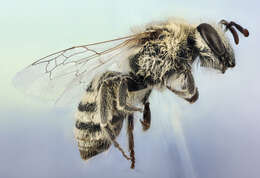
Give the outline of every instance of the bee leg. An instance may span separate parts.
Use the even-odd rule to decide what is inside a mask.
[[[137,111],[142,112],[144,111],[140,108],[133,106],[127,104],[126,101],[128,93],[127,79],[126,81],[126,79],[122,79],[121,83],[120,81],[118,96],[118,99],[119,105],[122,109],[123,110],[127,112],[131,112],[130,113]]]
[[[108,135],[110,139],[113,143],[116,148],[119,149],[119,150],[122,154],[127,160],[131,160],[130,159],[126,154],[122,148],[120,147],[119,143],[115,140],[116,136],[112,130],[111,130],[109,125],[107,123],[108,119],[106,118],[111,117],[112,119],[112,116],[110,112],[108,111],[109,109],[109,100],[107,87],[109,87],[107,83],[105,82],[104,82],[101,87],[100,107],[100,111],[101,115],[100,114],[101,120],[101,125],[105,131]]]
[[[108,125],[107,124],[104,128],[106,132],[110,138],[116,148],[122,153],[123,157],[124,157],[128,160],[132,160],[131,159],[125,152],[121,147],[117,141],[115,139],[115,135],[114,135],[112,130],[110,129]]]
[[[199,97],[199,93],[197,87],[196,90],[194,94],[190,97],[189,98],[185,98],[185,100],[192,104],[192,103],[196,102]]]
[[[145,103],[143,115],[143,120],[140,119],[141,125],[142,123],[143,131],[149,130],[148,129],[150,128],[151,120],[151,115],[150,106],[149,108],[150,103],[148,102],[146,103]]]
[[[131,115],[128,115],[128,131],[127,129],[128,137],[128,143],[130,154],[130,158],[132,163],[131,164],[131,168],[134,169],[135,167],[135,159],[134,144],[134,138],[133,134],[134,124],[134,119],[133,114],[129,114]]]
[[[141,124],[142,124],[143,130],[144,131],[148,130],[150,128],[151,120],[151,115],[150,106],[149,106],[150,104],[148,100],[148,99],[150,95],[152,90],[149,90],[145,95],[142,101],[144,105],[143,118],[143,120],[140,120]]]
[[[182,88],[184,89],[180,91],[168,86],[166,86],[169,90],[173,92],[180,97],[181,97],[187,101],[192,104],[193,103],[199,98],[199,93],[197,87],[195,87],[195,83],[192,75],[191,72],[187,72],[183,73],[176,78],[177,80],[181,79],[182,81],[180,88]]]
[[[169,90],[173,92],[180,97],[181,97],[187,101],[192,104],[197,101],[197,100],[199,97],[199,93],[197,88],[191,93],[188,91],[178,91],[174,89],[167,87]]]
[[[109,94],[107,88],[109,87],[107,83],[105,82],[101,85],[100,102],[100,110],[101,126],[105,127],[106,126],[107,126],[108,117],[111,117],[112,119],[111,113],[109,112],[111,105],[110,107],[109,96],[108,98]]]

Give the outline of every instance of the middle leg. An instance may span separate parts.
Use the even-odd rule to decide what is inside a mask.
[[[142,98],[142,102],[144,106],[143,116],[143,120],[140,120],[141,123],[143,128],[143,131],[145,131],[149,129],[151,124],[151,117],[150,104],[148,100],[148,99],[150,95],[152,90],[149,90],[145,95],[143,99]]]
[[[124,77],[121,81],[119,86],[118,99],[119,108],[124,111],[131,114],[136,111],[143,112],[142,108],[139,108],[128,104],[127,102],[128,92],[128,88],[127,79],[124,79]]]

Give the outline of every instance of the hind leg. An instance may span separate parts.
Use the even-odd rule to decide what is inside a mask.
[[[119,143],[115,140],[116,136],[116,135],[113,130],[111,130],[109,123],[108,125],[108,120],[112,120],[113,115],[112,117],[111,109],[112,105],[111,104],[111,100],[109,96],[109,92],[108,87],[110,87],[108,82],[107,81],[103,83],[101,87],[100,100],[100,109],[101,125],[104,130],[107,134],[112,142],[113,142],[114,146],[118,149],[127,160],[131,160],[130,159],[126,154],[122,148],[120,147]]]
[[[113,143],[116,148],[122,153],[123,157],[125,157],[127,160],[131,160],[131,158],[129,158],[125,152],[121,147],[117,141],[115,140],[115,136],[113,132],[109,127],[108,124],[105,128],[104,126],[104,129],[107,134]]]
[[[128,115],[128,127],[127,125],[128,129],[127,128],[128,136],[128,144],[130,153],[130,157],[132,164],[131,163],[131,168],[134,169],[135,165],[135,159],[134,144],[134,138],[133,134],[134,124],[134,119],[133,114],[129,114],[131,115]]]
[[[108,121],[112,120],[112,111],[111,113],[112,106],[110,88],[111,90],[111,82],[117,82],[116,78],[112,78],[103,82],[100,89],[101,89],[100,94],[100,109],[101,125],[104,130],[107,134],[114,145],[122,154],[127,160],[131,160],[130,159],[126,154],[119,144],[115,139],[116,137],[116,133],[113,131],[108,123]]]
[[[101,125],[102,127],[106,127],[107,125],[107,123],[110,118],[112,119],[112,112],[111,114],[112,105],[109,95],[109,87],[108,82],[105,81],[101,86],[100,91],[100,113]]]

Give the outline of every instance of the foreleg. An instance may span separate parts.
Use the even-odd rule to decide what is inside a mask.
[[[199,93],[197,87],[193,94],[188,91],[178,91],[167,86],[168,89],[173,92],[180,97],[184,98],[185,100],[192,104],[197,101],[198,97],[199,97]]]
[[[187,101],[191,103],[193,103],[198,99],[199,95],[197,87],[195,87],[195,83],[192,75],[191,72],[184,72],[186,73],[176,74],[174,75],[178,75],[172,77],[174,81],[171,81],[174,83],[169,86],[170,85],[166,85],[166,86],[169,90],[173,92],[180,97],[184,98]],[[175,89],[178,88],[180,89]],[[175,82],[176,81],[178,82]]]

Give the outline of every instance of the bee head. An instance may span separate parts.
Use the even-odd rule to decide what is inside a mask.
[[[225,32],[228,30],[230,30],[233,36],[235,43],[237,44],[239,43],[239,39],[236,30],[232,27],[234,26],[242,33],[247,37],[250,33],[245,29],[243,28],[239,25],[233,22],[228,23],[227,21],[223,20],[221,20],[218,26],[214,27],[206,23],[203,23],[198,26],[197,25],[196,40],[196,48],[198,49],[200,58],[201,66],[216,69],[222,72],[223,74],[229,68],[231,68],[235,66],[235,58],[233,48],[232,48],[228,38],[226,37]],[[225,25],[226,26],[225,30],[222,30],[221,25]]]

